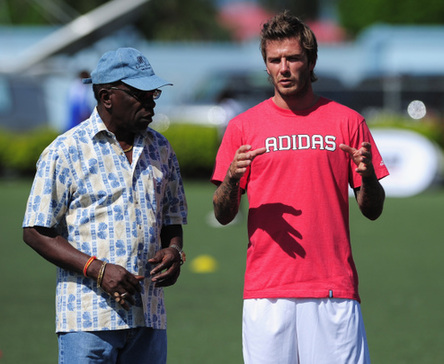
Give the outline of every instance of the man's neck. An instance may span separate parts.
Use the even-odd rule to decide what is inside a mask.
[[[282,95],[276,92],[273,98],[274,103],[279,107],[293,111],[301,111],[309,109],[315,105],[319,99],[318,95],[314,94],[312,90],[309,90],[308,92],[302,95],[301,94],[297,95],[287,95],[289,96]]]

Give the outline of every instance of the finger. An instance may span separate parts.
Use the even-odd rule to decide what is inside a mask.
[[[254,158],[256,157],[256,156],[264,154],[267,150],[267,148],[263,147],[262,148],[258,148],[254,150],[249,153],[253,159]]]
[[[234,160],[237,164],[242,163],[248,163],[250,162],[252,158],[249,153],[239,153]]]
[[[247,159],[245,160],[238,160],[235,165],[236,169],[240,169],[248,167],[251,163],[251,160]]]
[[[242,145],[242,147],[241,145],[237,151],[238,154],[247,152],[247,151],[251,149],[251,145]]]
[[[119,304],[126,310],[129,310],[130,307],[129,306],[127,302],[128,302],[132,305],[134,305],[135,302],[133,297],[127,292],[125,292],[122,294],[121,294],[118,292],[114,292],[114,300]]]
[[[155,277],[154,276],[152,280],[156,287],[164,287],[172,285],[176,282],[180,274],[180,268],[173,272],[166,274],[162,274]]]
[[[127,311],[129,311],[130,307],[126,301],[122,299],[120,303],[120,304],[122,307],[123,308]]]
[[[368,142],[364,142],[361,144],[363,148],[364,148],[370,152],[371,150],[371,144]]]
[[[340,144],[339,147],[340,149],[349,154],[352,155],[356,152],[356,149],[349,146],[345,144]]]
[[[119,292],[114,292],[113,296],[116,302],[119,303],[120,303],[121,299],[120,294]]]
[[[152,277],[159,274],[163,271],[168,268],[164,263],[160,263],[162,264],[159,264],[150,271],[150,276]]]
[[[155,273],[151,275],[151,280],[155,282],[167,279],[172,276],[176,275],[179,270],[180,272],[180,264],[177,263],[173,263],[169,268],[162,271],[154,272]]]
[[[173,285],[175,282],[176,284],[177,279],[167,278],[169,279],[164,279],[155,281],[154,283],[155,287],[167,287]]]
[[[180,263],[177,261],[167,261],[169,262],[164,262],[158,265],[150,271],[150,274],[151,278],[155,277],[159,277],[163,278],[165,276],[170,275],[172,270],[178,269],[179,266],[180,268]]]
[[[123,303],[128,302],[132,305],[134,305],[135,301],[133,296],[127,292],[125,292],[120,296],[121,298],[121,305],[123,300]]]
[[[139,292],[141,291],[141,287],[140,283],[144,278],[145,277],[141,276],[132,275],[128,280],[129,285],[128,287],[124,287],[132,294],[134,294],[136,291]]]

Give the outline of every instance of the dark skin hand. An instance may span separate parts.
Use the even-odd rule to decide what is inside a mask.
[[[124,151],[134,144],[134,135],[147,128],[154,114],[155,103],[153,98],[146,97],[143,103],[138,99],[119,90],[115,90],[103,86],[98,92],[98,102],[97,109],[100,116],[109,131],[113,133]],[[83,274],[83,269],[90,256],[76,249],[53,229],[35,226],[24,228],[23,237],[25,242],[45,259],[62,268],[76,273]],[[165,287],[175,283],[180,273],[180,255],[177,249],[168,247],[173,243],[182,249],[182,225],[163,226],[161,233],[161,241],[162,247],[149,262],[157,265],[150,273],[154,284],[158,287]],[[115,264],[108,263],[105,268],[101,284],[101,288],[107,293],[127,311],[134,302],[133,295],[141,291],[142,287],[140,283],[145,277],[132,274],[123,267]],[[96,281],[101,269],[103,262],[97,259],[90,264],[87,270],[87,276]],[[132,149],[124,153],[132,164]],[[129,91],[129,86],[122,83],[114,85]]]
[[[54,229],[36,226],[23,229],[23,240],[41,256],[52,263],[62,268],[81,274],[83,274],[83,268],[90,256],[76,249],[65,239],[59,235]],[[141,292],[141,287],[140,283],[145,277],[137,275],[131,273],[121,266],[115,264],[107,263],[104,273],[101,288],[120,304],[124,309],[128,310],[134,303],[134,294]],[[180,273],[180,255],[176,248],[165,248],[158,251],[153,259],[150,259],[150,263],[159,265],[151,271],[151,275],[156,275],[152,280],[156,282],[156,286],[168,286],[175,283]],[[179,237],[174,234],[182,234],[182,227],[179,225],[173,225],[162,228],[163,234],[166,238],[170,238],[171,244],[174,242],[180,247],[182,247],[182,236]],[[87,276],[96,281],[103,262],[97,259],[91,263],[87,270]],[[123,300],[120,296],[125,295]]]
[[[182,249],[183,245],[183,231],[181,225],[170,225],[162,227],[161,236],[162,249],[157,252],[154,257],[148,260],[148,262],[157,266],[152,269],[150,273],[152,282],[154,282],[156,287],[164,287],[172,285],[176,282],[180,274],[181,258],[177,249],[169,246],[171,245],[175,245]]]

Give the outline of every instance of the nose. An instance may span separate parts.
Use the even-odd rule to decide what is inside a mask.
[[[289,72],[289,68],[288,63],[286,59],[282,59],[280,63],[280,70],[281,74],[285,74]]]
[[[156,107],[156,102],[154,100],[152,96],[146,96],[148,97],[144,97],[144,99],[142,101],[142,106],[147,109],[154,109],[155,105]]]

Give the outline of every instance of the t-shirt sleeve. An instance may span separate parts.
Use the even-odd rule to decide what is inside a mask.
[[[378,149],[376,144],[365,120],[363,120],[359,125],[357,130],[351,140],[351,146],[357,149],[361,148],[363,142],[369,142],[371,145],[372,161],[376,176],[379,180],[389,175],[388,170]],[[352,188],[356,188],[360,187],[362,183],[362,179],[360,175],[355,171],[356,165],[350,157],[351,180],[350,184]]]

